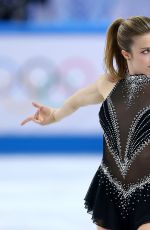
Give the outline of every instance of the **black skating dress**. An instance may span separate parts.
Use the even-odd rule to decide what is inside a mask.
[[[142,224],[150,222],[150,76],[143,74],[130,75],[130,74],[126,72],[125,77],[117,82],[107,97],[102,103],[99,112],[98,112],[100,124],[103,129],[103,151],[102,160],[91,182],[87,192],[84,198],[84,205],[88,212],[92,215],[91,219],[96,225],[113,230],[135,230]]]

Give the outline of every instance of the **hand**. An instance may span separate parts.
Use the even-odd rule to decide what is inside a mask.
[[[53,114],[54,113],[56,109],[47,107],[34,102],[32,102],[32,105],[38,109],[36,113],[35,114],[28,117],[20,123],[22,124],[20,125],[23,125],[31,121],[35,122],[36,123],[41,125],[45,125],[56,122],[56,121]]]

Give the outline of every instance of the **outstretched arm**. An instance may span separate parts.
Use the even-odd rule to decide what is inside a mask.
[[[59,120],[69,115],[74,112],[79,108],[83,106],[87,106],[88,105],[101,103],[104,98],[100,92],[99,87],[99,81],[100,81],[99,79],[95,81],[95,82],[91,84],[86,87],[82,88],[74,93],[74,94],[65,101],[63,106],[54,112],[54,116],[56,120]]]
[[[38,109],[35,115],[30,116],[21,123],[21,126],[30,121],[33,121],[39,124],[44,125],[45,125],[56,122],[71,114],[77,110],[78,108],[92,104],[97,104],[102,102],[104,98],[100,92],[101,91],[102,83],[104,79],[104,76],[100,76],[95,82],[91,84],[86,87],[82,88],[74,93],[74,94],[65,101],[62,107],[58,108],[54,108],[48,107],[35,103],[32,104]]]

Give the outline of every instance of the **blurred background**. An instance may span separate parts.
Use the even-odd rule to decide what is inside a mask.
[[[62,106],[65,100],[79,89],[88,85],[96,80],[104,71],[103,58],[106,32],[112,21],[119,17],[126,18],[130,16],[142,15],[149,16],[150,0],[125,0],[85,0],[0,0],[0,205],[0,229],[5,230],[67,230],[96,229],[89,214],[85,212],[83,200],[92,179],[101,161],[103,147],[102,138],[103,132],[100,125],[98,116],[101,104],[92,105],[81,108],[71,115],[56,123],[44,127],[31,123],[21,127],[20,122],[35,111],[31,103],[35,101],[45,105],[57,108]]]

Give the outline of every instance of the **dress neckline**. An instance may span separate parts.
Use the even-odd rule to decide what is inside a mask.
[[[125,79],[127,80],[131,80],[136,79],[136,80],[140,79],[141,80],[142,78],[146,79],[144,78],[149,78],[150,80],[150,75],[142,74],[144,73],[138,74],[130,74],[128,70],[127,70],[125,74]]]

